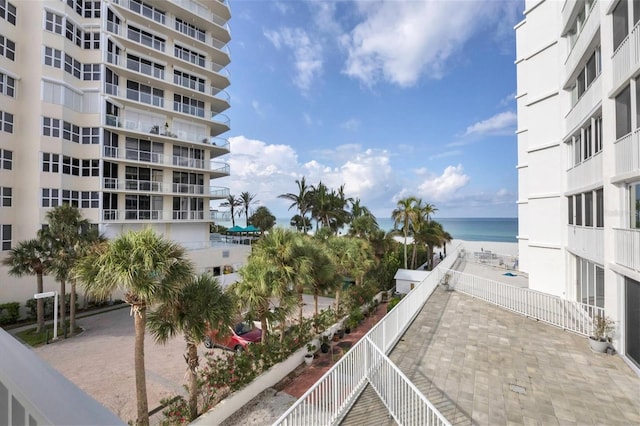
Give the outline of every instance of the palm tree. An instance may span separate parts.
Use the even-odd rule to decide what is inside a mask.
[[[251,204],[255,202],[255,194],[251,194],[248,192],[242,192],[239,197],[239,203],[241,207],[242,207],[240,211],[244,213],[245,217],[245,226],[249,226],[249,220],[250,208]]]
[[[236,214],[235,208],[241,205],[242,201],[238,198],[231,194],[227,196],[226,201],[220,204],[221,207],[226,207],[230,208],[230,213],[232,221],[232,226],[235,226],[235,216],[240,214],[239,210]]]
[[[65,318],[66,314],[65,285],[69,281],[71,285],[70,300],[70,334],[75,333],[76,323],[76,280],[70,277],[71,271],[77,261],[91,244],[102,238],[96,228],[92,228],[88,220],[83,219],[79,209],[68,204],[64,204],[47,212],[48,227],[42,230],[42,235],[46,238],[50,239],[52,248],[52,260],[50,269],[60,283],[61,303],[61,328],[65,331],[66,323]]]
[[[397,202],[397,208],[392,211],[392,218],[394,221],[394,226],[396,227],[400,224],[402,224],[402,229],[404,237],[404,268],[408,269],[407,256],[407,238],[410,231],[410,225],[416,218],[416,214],[414,206],[417,201],[415,197],[412,196],[402,199]]]
[[[149,425],[144,356],[144,336],[146,324],[146,308],[155,303],[174,299],[179,295],[182,285],[192,279],[193,267],[187,259],[184,248],[157,235],[149,228],[141,231],[124,233],[114,240],[97,244],[74,267],[74,276],[80,279],[84,288],[99,299],[105,300],[117,287],[125,290],[124,300],[130,305],[134,319],[135,334],[134,357],[137,401],[137,424]]]
[[[336,288],[342,282],[336,271],[335,265],[332,261],[328,248],[324,242],[305,237],[301,249],[301,254],[310,260],[310,269],[307,284],[312,288],[314,299],[314,319],[318,317],[318,300],[320,295],[325,293],[325,291]]]
[[[289,206],[289,210],[294,207],[298,209],[300,218],[306,219],[306,216],[311,206],[311,195],[312,187],[309,187],[306,182],[304,175],[300,180],[296,180],[296,184],[298,185],[298,194],[290,193],[282,194],[277,197],[288,200],[293,203]]]
[[[290,226],[295,227],[297,231],[305,233],[312,229],[311,220],[307,217],[303,217],[297,214],[291,218],[290,222]]]
[[[164,344],[170,338],[182,332],[186,343],[186,353],[184,357],[187,364],[190,420],[194,420],[198,414],[197,398],[198,394],[197,369],[199,365],[198,346],[205,338],[207,331],[207,325],[222,328],[231,327],[234,309],[233,301],[229,294],[225,293],[216,279],[207,274],[203,274],[187,283],[175,298],[162,303],[157,309],[149,313],[148,320],[149,329],[157,342]]]
[[[268,231],[272,229],[276,222],[276,217],[272,214],[268,208],[264,206],[259,206],[256,210],[249,218],[249,223],[255,226],[260,229],[261,236],[264,235],[264,231]]]
[[[41,238],[37,238],[20,242],[10,250],[7,257],[2,260],[2,264],[8,267],[9,274],[14,276],[21,277],[27,275],[35,275],[37,287],[36,293],[41,293],[44,291],[43,286],[43,277],[46,273],[49,267],[51,260],[51,253],[49,243]],[[44,326],[44,299],[36,299],[36,309],[37,327],[36,332],[41,332]]]

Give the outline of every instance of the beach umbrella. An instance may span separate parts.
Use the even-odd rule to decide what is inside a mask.
[[[237,225],[236,225],[231,228],[230,228],[226,231],[232,233],[245,232],[245,229]]]

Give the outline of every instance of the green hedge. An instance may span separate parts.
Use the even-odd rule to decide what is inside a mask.
[[[19,315],[20,303],[16,302],[10,302],[12,303],[0,304],[0,325],[5,325],[14,324],[18,321]]]
[[[44,313],[46,319],[53,316],[54,297],[48,297],[43,299],[44,303]],[[29,299],[25,304],[28,310],[28,314],[31,319],[34,320],[37,318],[37,303],[36,299]],[[70,313],[70,294],[66,294],[65,298],[66,300],[66,313]],[[76,300],[76,312],[79,308],[79,304]]]

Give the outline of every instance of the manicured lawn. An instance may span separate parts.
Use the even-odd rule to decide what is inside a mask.
[[[39,333],[36,333],[36,327],[31,328],[20,332],[16,334],[17,337],[27,344],[31,346],[36,347],[46,343],[48,338],[49,342],[53,337],[53,324],[49,324],[45,326],[44,330]],[[64,337],[62,333],[62,329],[58,326],[58,338]],[[66,323],[67,331],[69,328],[69,320]],[[82,329],[80,328],[76,328],[76,332],[80,332]]]

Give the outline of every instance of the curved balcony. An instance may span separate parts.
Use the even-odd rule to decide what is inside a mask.
[[[212,198],[217,199],[221,199],[225,198],[229,196],[230,192],[229,188],[225,187],[218,187],[213,186],[209,187],[209,194]]]
[[[147,222],[151,221],[160,222],[172,222],[177,220],[184,221],[206,222],[210,221],[209,217],[202,211],[176,211],[154,210],[122,210],[106,209],[102,211],[102,220],[105,222]]]
[[[208,171],[215,173],[216,177],[227,176],[230,174],[230,166],[226,163],[220,162],[216,162],[173,155],[173,156],[152,152],[139,150],[104,146],[104,155],[105,157],[141,163],[150,163],[189,169],[194,169]]]

